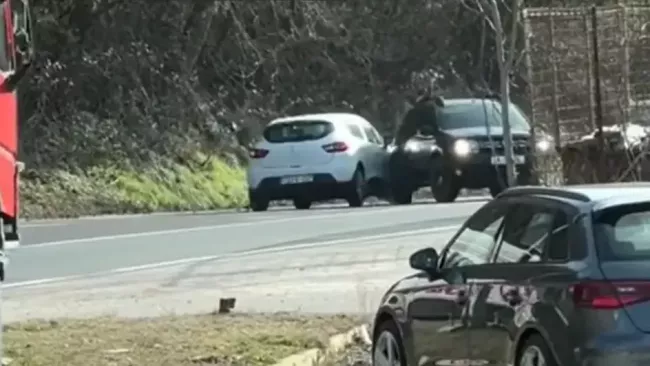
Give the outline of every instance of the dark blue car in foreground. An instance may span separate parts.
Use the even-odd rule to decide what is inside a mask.
[[[506,190],[471,216],[439,253],[434,248],[424,248],[411,255],[410,264],[418,272],[399,281],[390,288],[382,299],[373,324],[373,361],[376,366],[470,365],[561,366],[633,366],[650,365],[650,183],[613,183],[608,184],[556,187],[519,187]]]

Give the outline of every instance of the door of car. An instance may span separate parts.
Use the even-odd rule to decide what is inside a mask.
[[[562,264],[569,259],[569,238],[571,234],[571,217],[575,214],[569,207],[550,200],[535,198],[512,202],[505,219],[502,231],[497,240],[497,250],[491,263],[474,273],[472,287],[478,295],[472,309],[468,330],[470,341],[471,359],[480,360],[486,364],[502,366],[511,365],[517,338],[526,325],[541,314],[534,312],[545,298],[553,297],[553,281],[571,275]],[[554,303],[548,308],[555,314]]]
[[[368,142],[370,146],[369,150],[372,157],[372,169],[374,173],[373,176],[381,176],[383,171],[385,161],[384,160],[386,156],[386,152],[383,146],[383,142],[381,138],[375,129],[369,124],[364,127],[364,132]]]
[[[442,251],[440,262],[440,277],[431,280],[430,285],[415,292],[408,305],[408,313],[413,335],[413,350],[417,365],[448,365],[465,364],[470,355],[467,332],[467,314],[472,296],[469,284],[472,279],[467,277],[474,269],[487,263],[495,248],[495,237],[506,213],[505,208],[500,203],[492,202],[473,215]]]
[[[356,119],[352,119],[345,124],[347,128],[353,137],[355,141],[355,145],[358,144],[357,157],[362,163],[365,169],[366,178],[373,175],[373,148],[363,130],[362,126],[358,123]]]

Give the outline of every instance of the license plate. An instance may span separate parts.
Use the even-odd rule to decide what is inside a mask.
[[[505,156],[492,156],[491,159],[491,163],[494,165],[504,165],[506,164],[506,160]],[[520,155],[516,155],[513,157],[515,164],[524,164],[525,162],[525,157]]]
[[[308,183],[313,181],[313,176],[309,175],[301,175],[299,176],[289,176],[281,178],[280,182],[282,185],[289,184],[293,184]]]

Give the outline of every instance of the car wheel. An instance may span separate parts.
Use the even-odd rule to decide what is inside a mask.
[[[527,338],[525,342],[522,346],[517,356],[516,366],[558,366],[558,365],[547,344],[541,336],[537,334],[534,334]]]
[[[249,207],[250,207],[252,211],[257,212],[265,211],[268,209],[270,201],[267,199],[259,196],[255,194],[249,194]]]
[[[489,189],[490,193],[493,198],[495,197],[505,190],[505,188],[498,183],[494,183],[489,186]]]
[[[433,197],[437,202],[444,203],[454,202],[458,196],[461,188],[457,178],[454,175],[452,169],[446,169],[439,174],[435,174],[432,176],[431,189]]]
[[[537,184],[536,180],[533,175],[532,169],[528,166],[524,166],[526,167],[522,167],[517,176],[517,184],[520,185],[535,185]]]
[[[411,204],[412,202],[413,193],[410,187],[409,187],[404,184],[394,183],[396,184],[391,185],[391,197],[393,202],[400,205]]]
[[[312,201],[308,199],[304,198],[295,198],[294,197],[293,202],[295,208],[301,210],[305,210],[310,208],[312,204]]]
[[[392,365],[407,366],[404,349],[400,335],[393,321],[386,321],[381,324],[377,330],[375,339],[373,339],[372,352],[372,364],[376,366]]]
[[[349,191],[348,196],[346,199],[350,207],[361,207],[363,204],[365,196],[365,176],[363,170],[358,167],[354,174],[352,179],[349,183]]]

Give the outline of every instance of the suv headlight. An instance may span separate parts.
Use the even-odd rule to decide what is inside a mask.
[[[546,137],[542,137],[537,141],[536,142],[535,147],[536,151],[545,154],[549,153],[553,150],[554,146],[553,142],[550,138]]]
[[[419,143],[415,141],[409,140],[409,142],[408,140],[404,146],[404,149],[409,152],[415,152],[420,150],[421,148],[420,144]]]
[[[454,142],[453,149],[455,155],[460,156],[467,156],[473,153],[478,152],[479,148],[477,141],[464,139],[459,139]]]

